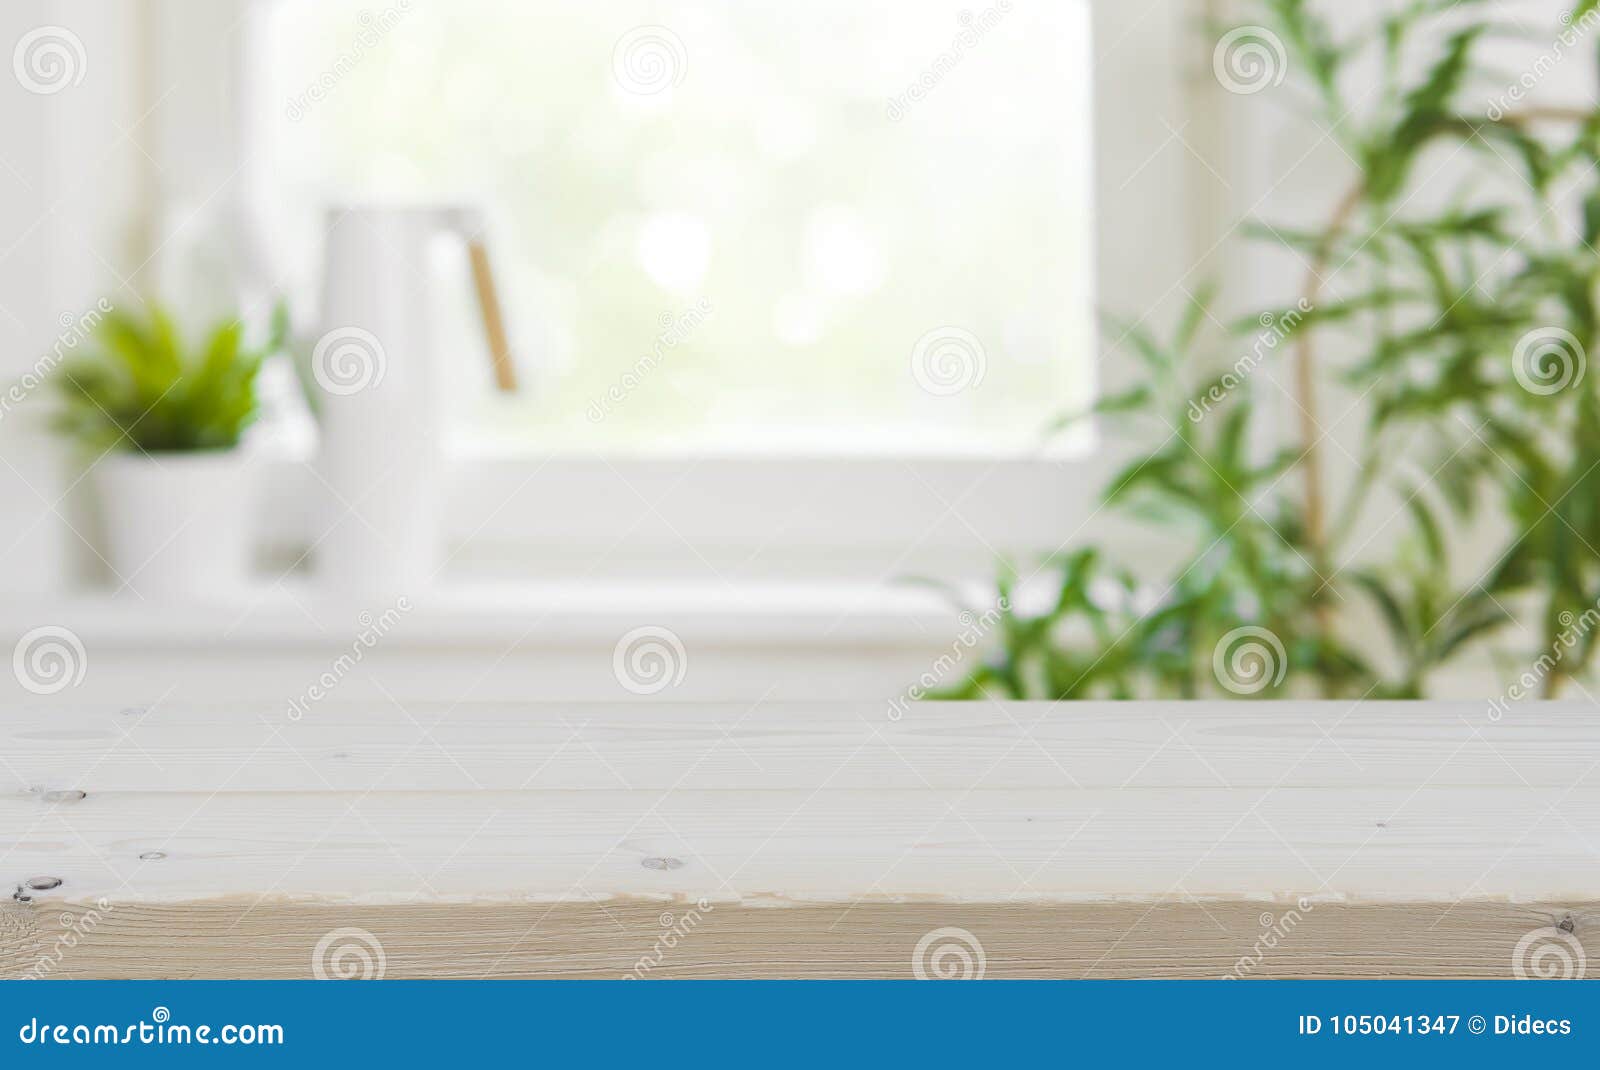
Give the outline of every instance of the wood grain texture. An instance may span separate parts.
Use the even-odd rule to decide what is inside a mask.
[[[919,940],[938,928],[962,929],[982,948],[987,976],[1510,976],[1520,940],[1540,928],[1573,956],[1600,943],[1600,712],[1585,704],[1528,704],[1491,719],[1488,704],[921,704],[894,720],[887,705],[314,705],[292,720],[285,704],[90,710],[43,701],[0,714],[0,874],[19,894],[0,910],[0,974],[67,976],[308,976],[321,940],[336,929],[364,929],[382,950],[388,976],[623,976],[647,958],[649,976],[911,976]],[[28,890],[37,877],[60,878],[59,888]]]
[[[391,978],[908,978],[945,972],[1000,978],[1510,977],[1520,938],[1569,917],[1581,932],[1600,931],[1600,901],[1569,915],[1568,906],[1465,903],[1445,913],[1431,905],[1314,904],[1304,911],[1238,902],[963,904],[866,902],[853,906],[713,906],[685,925],[687,904],[627,900],[587,904],[470,903],[363,906],[281,902],[250,904],[228,901],[115,907],[90,930],[67,940],[84,915],[71,907],[34,905],[23,914],[24,937],[0,941],[0,975],[64,978],[110,976],[149,979],[232,977],[295,979],[343,971]],[[923,938],[942,929],[961,931],[938,937],[918,953]]]

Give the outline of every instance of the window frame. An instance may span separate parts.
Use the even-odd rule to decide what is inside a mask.
[[[925,450],[855,456],[794,452],[760,454],[712,453],[681,457],[613,453],[557,454],[500,450],[451,457],[446,535],[456,556],[536,573],[587,567],[674,575],[830,571],[879,579],[902,574],[981,575],[991,571],[996,554],[1023,559],[1056,551],[1098,519],[1098,485],[1121,451],[1113,444],[1099,442],[1070,452],[929,453]],[[161,101],[159,151],[149,163],[156,173],[234,174],[240,203],[248,206],[260,177],[249,168],[251,89],[266,58],[250,47],[253,23],[274,0],[219,0],[201,17],[181,0],[154,0],[145,61],[159,71],[166,62],[206,65],[195,84],[214,80],[223,88],[215,101]],[[1123,68],[1100,57],[1096,63],[1090,156],[1094,169],[1090,276],[1103,308],[1144,307],[1153,318],[1175,295],[1151,303],[1138,251],[1113,239],[1145,222],[1146,210],[1105,195],[1119,186],[1103,165],[1103,141],[1126,127],[1149,94],[1134,88],[1151,77],[1150,58]],[[270,460],[265,510],[267,542],[291,553],[316,539],[316,480],[303,457]],[[1115,0],[1082,0],[1090,4],[1094,36],[1132,56],[1154,36],[1178,39],[1161,0],[1138,7]],[[1192,162],[1180,152],[1163,163],[1161,181],[1180,202],[1190,200]],[[1127,384],[1132,371],[1102,355],[1093,362],[1097,390],[1111,392]],[[595,563],[595,547],[615,544],[611,560]],[[818,488],[810,502],[795,502],[796,487]],[[221,29],[231,48],[208,47]],[[1153,63],[1173,65],[1170,48]]]

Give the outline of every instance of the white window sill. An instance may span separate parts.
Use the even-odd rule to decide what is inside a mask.
[[[948,644],[958,627],[957,610],[936,592],[903,586],[850,583],[739,583],[549,581],[515,585],[463,583],[406,596],[403,610],[393,601],[326,595],[304,581],[285,581],[232,597],[199,602],[165,603],[124,593],[81,592],[57,598],[10,600],[0,612],[0,634],[19,635],[45,624],[68,628],[91,650],[155,650],[195,648],[233,650],[319,648],[345,643],[375,620],[387,621],[383,644],[393,649],[525,645],[552,648],[612,644],[631,629],[646,625],[669,628],[685,642],[734,648],[771,646],[792,649],[911,649]]]
[[[825,458],[818,456],[615,457],[559,453],[540,455],[493,452],[453,455],[447,469],[444,536],[464,569],[478,575],[546,581],[579,574],[610,578],[672,576],[710,586],[722,577],[793,579],[796,572],[858,584],[915,574],[971,578],[991,572],[997,555],[1027,559],[1055,551],[1095,510],[1098,486],[1086,457],[1056,455]],[[317,537],[339,508],[303,457],[282,457],[265,465],[260,533],[263,543],[294,557]]]

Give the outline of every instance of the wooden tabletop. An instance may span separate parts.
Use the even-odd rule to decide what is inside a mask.
[[[345,927],[367,933],[384,948],[385,974],[622,975],[693,909],[696,928],[647,972],[660,976],[907,976],[923,935],[953,927],[981,944],[987,976],[1221,976],[1251,958],[1247,973],[1508,975],[1521,937],[1545,927],[1555,945],[1579,944],[1600,915],[1600,711],[1586,704],[1336,703],[1161,703],[832,705],[311,704],[294,718],[285,704],[84,708],[41,702],[0,712],[0,877],[17,890],[0,925],[0,972],[24,972],[90,909],[103,914],[51,974],[305,976],[320,936]],[[1292,936],[1257,946],[1293,912]]]

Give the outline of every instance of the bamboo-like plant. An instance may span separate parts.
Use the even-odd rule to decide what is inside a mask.
[[[1153,443],[1110,480],[1105,500],[1188,547],[1164,575],[1136,574],[1104,546],[1082,546],[1049,565],[1057,596],[1047,608],[1026,610],[1010,568],[999,582],[1005,614],[997,653],[945,697],[1055,698],[1307,694],[1423,698],[1433,672],[1483,641],[1503,641],[1519,621],[1518,652],[1550,696],[1588,667],[1600,630],[1600,455],[1600,392],[1584,366],[1596,343],[1600,248],[1600,107],[1502,107],[1508,80],[1481,56],[1495,33],[1493,4],[1467,0],[1401,0],[1364,31],[1340,38],[1323,15],[1337,0],[1261,0],[1254,23],[1277,37],[1326,131],[1356,163],[1349,185],[1317,226],[1257,225],[1249,237],[1289,244],[1309,266],[1295,305],[1235,323],[1233,342],[1268,325],[1283,342],[1263,359],[1284,364],[1300,414],[1295,435],[1262,451],[1259,412],[1268,389],[1256,369],[1230,364],[1202,339],[1209,297],[1202,294],[1166,344],[1136,326],[1114,329],[1148,373],[1146,384],[1099,402],[1101,420]],[[1365,429],[1353,470],[1330,502],[1322,392],[1337,383],[1364,395]],[[1438,208],[1418,161],[1435,149],[1458,149],[1485,177]],[[1599,0],[1584,0],[1548,32],[1571,46],[1562,62],[1595,64],[1600,33],[1578,54],[1582,31],[1600,28]],[[1376,60],[1383,79],[1374,103],[1351,114],[1347,82],[1356,63]],[[1487,560],[1452,562],[1461,542],[1450,533],[1474,528],[1509,534]],[[1366,601],[1388,633],[1353,642],[1350,608]],[[1434,55],[1419,79],[1405,79],[1402,58],[1430,49]]]

